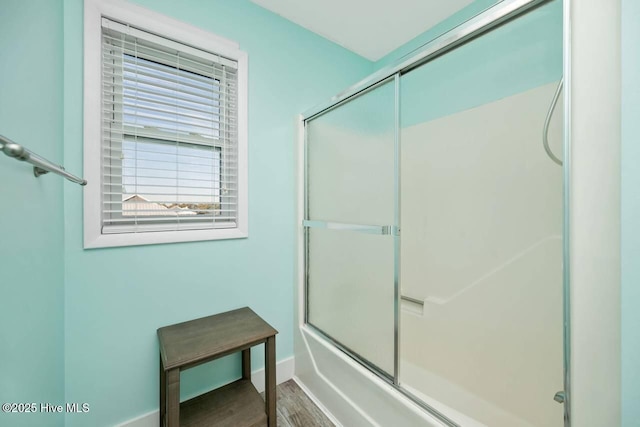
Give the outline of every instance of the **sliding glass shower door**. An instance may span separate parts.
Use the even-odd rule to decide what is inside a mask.
[[[403,75],[401,81],[401,287],[403,298],[400,347],[400,385],[463,426],[526,427],[563,426],[563,407],[553,400],[554,394],[563,389],[562,221],[563,170],[546,152],[543,143],[544,122],[562,72],[561,20],[561,3],[549,4]],[[547,133],[551,151],[562,159],[562,105],[557,106]]]
[[[395,335],[394,250],[395,238],[391,232],[396,221],[394,212],[395,106],[395,84],[393,78],[306,123],[306,167],[307,205],[306,209],[307,269],[307,321],[353,355],[378,368],[389,376],[394,374]]]
[[[451,49],[399,66],[389,78],[306,120],[305,250],[307,322],[338,346],[449,425],[469,427],[558,427],[564,424],[564,408],[553,397],[564,389],[563,244],[563,108],[561,99],[551,115],[562,75],[562,1],[544,2],[525,13]]]

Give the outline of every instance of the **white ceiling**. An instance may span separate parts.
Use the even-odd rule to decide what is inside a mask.
[[[373,0],[250,0],[255,3],[360,55],[374,62],[464,7],[473,2],[473,0],[395,0],[391,1]]]

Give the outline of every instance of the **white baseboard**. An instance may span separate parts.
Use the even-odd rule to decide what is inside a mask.
[[[157,427],[159,424],[159,411],[157,410],[142,415],[118,425],[117,427]],[[276,363],[276,383],[279,384],[287,381],[293,378],[295,366],[295,358],[292,356]],[[265,373],[264,368],[252,372],[252,383],[259,393],[263,392],[265,387]],[[326,412],[318,403],[315,399],[314,402],[325,412]]]
[[[276,363],[276,383],[280,384],[293,378],[295,367],[295,358],[292,356]],[[259,393],[262,393],[265,389],[265,371],[264,368],[252,372],[252,383]]]

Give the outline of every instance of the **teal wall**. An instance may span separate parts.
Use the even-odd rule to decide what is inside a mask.
[[[63,182],[59,177],[48,175],[35,179],[30,165],[13,160],[0,154],[0,193],[2,197],[0,231],[0,402],[49,402],[57,405],[64,402],[64,380],[63,321],[64,317],[63,244]],[[58,162],[62,162],[62,72],[62,2],[49,0],[2,0],[0,10],[0,133],[44,156]],[[60,426],[63,422],[62,414],[6,414],[0,411],[0,426]],[[79,186],[72,188],[80,195]]]
[[[294,121],[297,114],[328,98],[371,72],[371,63],[245,0],[186,1],[162,0],[139,0],[139,4],[238,42],[249,55],[249,239],[92,250],[82,250],[82,197],[75,187],[66,189],[64,200],[65,222],[66,312],[65,329],[66,400],[90,403],[90,414],[67,415],[68,426],[112,425],[158,408],[158,349],[156,331],[158,327],[247,305],[251,307],[277,329],[277,360],[293,356],[294,224]],[[67,0],[64,4],[64,106],[65,165],[72,170],[82,170],[82,0]],[[233,357],[215,365],[197,368],[183,376],[185,396],[218,382],[229,381],[239,370],[239,360]],[[255,351],[253,369],[262,367],[262,354]]]
[[[622,0],[622,31],[621,35],[622,73],[621,186],[621,267],[622,287],[621,291],[622,325],[622,427],[637,427],[640,419],[640,336],[639,328],[640,324],[640,241],[640,157],[640,52],[637,48],[640,44],[640,3],[635,0]]]

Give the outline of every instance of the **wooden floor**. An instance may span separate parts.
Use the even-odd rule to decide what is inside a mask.
[[[292,379],[277,386],[277,427],[334,427],[334,425],[314,403],[309,398],[299,386]],[[264,393],[262,395],[264,399]]]

